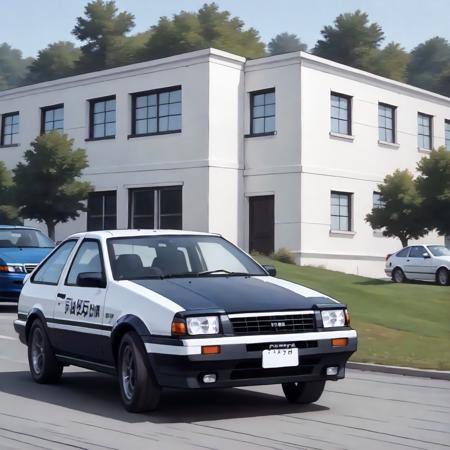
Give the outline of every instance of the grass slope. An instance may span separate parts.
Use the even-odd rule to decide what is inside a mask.
[[[359,338],[359,349],[352,357],[352,361],[367,362],[444,370],[450,370],[450,287],[442,287],[430,284],[414,283],[400,284],[341,273],[313,267],[303,267],[281,263],[265,257],[257,257],[260,263],[274,265],[277,269],[277,277],[310,287],[334,298],[348,305],[352,327],[357,330]]]

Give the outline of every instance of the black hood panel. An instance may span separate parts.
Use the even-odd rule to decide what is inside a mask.
[[[176,303],[186,310],[224,309],[227,313],[300,310],[310,309],[314,304],[337,304],[327,297],[318,294],[314,297],[305,297],[288,289],[255,277],[237,277],[211,276],[202,278],[182,278],[135,280],[132,281],[159,294]]]

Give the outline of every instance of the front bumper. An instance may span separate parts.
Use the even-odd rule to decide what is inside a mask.
[[[27,274],[15,273],[0,273],[0,301],[17,301],[20,295],[23,285],[23,281],[26,275]]]
[[[213,338],[209,339],[184,339],[181,345],[172,346],[149,342],[145,344],[158,382],[161,386],[181,388],[215,388],[284,383],[298,381],[336,380],[344,378],[346,361],[357,349],[357,339],[355,330],[307,333],[286,335],[269,335]],[[262,352],[273,344],[294,344],[299,350],[299,366],[266,369],[262,368]],[[201,355],[201,345],[221,345],[221,353],[214,355]],[[345,347],[333,347],[330,340],[336,337],[346,337],[349,344]],[[202,381],[204,374],[216,374],[216,382],[206,384]],[[338,373],[334,376],[326,376],[326,369],[331,366],[338,366]]]

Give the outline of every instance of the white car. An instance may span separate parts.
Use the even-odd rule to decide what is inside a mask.
[[[326,381],[344,378],[346,361],[356,349],[357,337],[350,325],[346,306],[329,297],[299,285],[274,278],[274,267],[260,265],[245,253],[218,235],[164,230],[124,230],[91,232],[73,235],[60,244],[36,269],[24,284],[20,297],[15,328],[22,342],[27,345],[31,376],[40,384],[59,380],[65,365],[73,365],[117,375],[124,407],[133,413],[157,407],[162,386],[193,389],[281,383],[287,399],[292,402],[309,403],[317,401],[323,392]]]
[[[406,247],[395,253],[387,256],[385,268],[385,272],[387,276],[392,277],[393,281],[400,283],[406,280],[412,280],[431,281],[443,286],[449,285],[450,279],[450,250],[442,245],[415,245]]]

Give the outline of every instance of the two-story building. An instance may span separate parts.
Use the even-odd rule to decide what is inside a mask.
[[[56,129],[69,135],[76,146],[87,149],[89,165],[82,176],[96,187],[88,200],[88,211],[74,221],[57,226],[57,240],[81,230],[117,228],[176,228],[217,232],[244,248],[267,253],[285,246],[293,253],[298,263],[381,277],[385,255],[399,248],[400,242],[371,229],[363,218],[381,201],[376,185],[397,168],[414,170],[419,159],[442,144],[450,148],[450,99],[445,97],[301,52],[250,60],[215,49],[208,49],[162,59],[81,75],[0,92],[0,157],[11,169],[21,160],[24,152],[37,135]],[[425,237],[427,242],[443,242],[445,238],[432,235]]]

